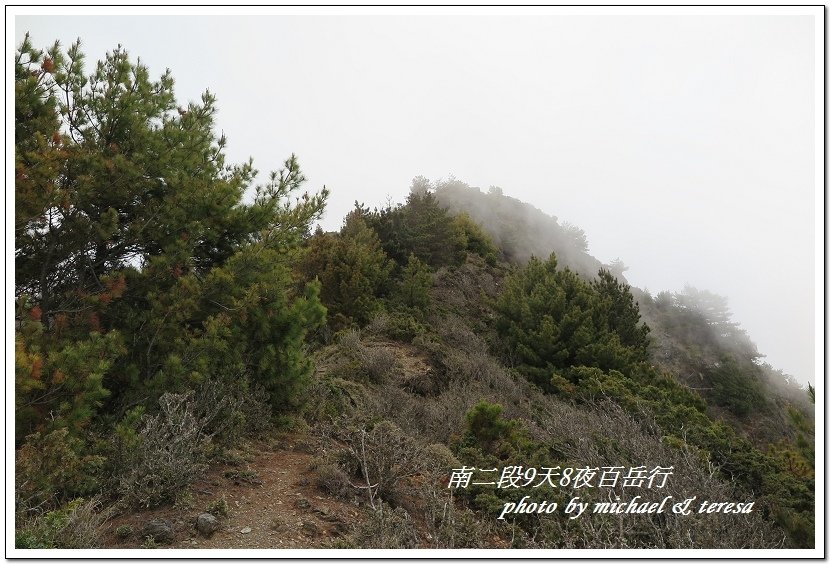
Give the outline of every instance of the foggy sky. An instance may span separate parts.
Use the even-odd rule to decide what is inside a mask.
[[[36,47],[46,47],[58,38],[66,46],[80,36],[90,73],[95,62],[119,43],[149,66],[153,78],[171,68],[180,102],[196,101],[206,88],[218,96],[218,128],[228,136],[228,162],[241,162],[252,156],[259,171],[275,170],[290,153],[296,153],[313,190],[325,185],[332,191],[322,227],[336,230],[356,199],[373,207],[404,200],[414,175],[437,180],[451,176],[484,190],[492,185],[586,231],[590,253],[606,264],[619,256],[629,268],[625,275],[632,284],[652,291],[681,291],[686,284],[727,296],[736,321],[746,328],[768,362],[803,381],[816,381],[816,274],[817,241],[816,222],[816,97],[815,22],[813,16],[703,15],[633,16],[482,16],[473,11],[463,16],[353,16],[166,17],[16,16],[14,44],[29,30]]]

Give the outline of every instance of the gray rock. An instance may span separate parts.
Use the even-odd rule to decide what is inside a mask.
[[[152,537],[156,543],[170,543],[174,537],[174,529],[171,522],[161,519],[155,519],[146,523],[141,530],[141,538]]]
[[[215,516],[209,513],[201,513],[196,520],[196,528],[203,536],[210,536],[220,527],[219,521]]]

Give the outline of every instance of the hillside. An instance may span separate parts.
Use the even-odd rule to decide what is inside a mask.
[[[637,303],[644,323],[650,327],[650,359],[664,372],[702,396],[720,419],[729,419],[731,424],[762,447],[783,438],[794,439],[797,432],[788,422],[787,406],[793,406],[808,414],[811,410],[808,394],[791,378],[762,361],[763,356],[739,324],[732,322],[726,298],[690,287],[677,294],[662,292],[655,297],[633,286],[630,291]],[[546,257],[552,253],[556,255],[557,263],[591,280],[602,267],[626,283],[622,263],[603,265],[588,253],[587,236],[578,227],[558,221],[530,205],[504,195],[501,189],[495,188],[486,193],[457,181],[438,183],[435,190],[436,198],[453,213],[466,213],[478,223],[498,245],[504,259],[515,264],[522,264],[532,256]],[[745,397],[736,398],[722,381],[730,377],[717,374],[720,363],[727,359],[738,364],[734,391]]]
[[[15,502],[16,548],[674,548],[805,548],[814,546],[814,417],[809,395],[767,364],[718,296],[694,289],[652,296],[627,284],[618,264],[605,266],[588,254],[587,234],[495,189],[485,193],[456,181],[436,185],[418,176],[405,202],[371,210],[357,203],[337,232],[310,231],[324,208],[328,192],[301,193],[305,180],[294,155],[258,187],[252,165],[224,163],[225,138],[214,133],[215,100],[208,94],[184,110],[176,102],[169,74],[151,82],[146,69],[117,49],[86,79],[77,46],[40,52],[26,42],[16,58],[15,217]]]

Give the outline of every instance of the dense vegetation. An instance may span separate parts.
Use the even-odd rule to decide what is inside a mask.
[[[224,137],[214,133],[215,99],[208,93],[185,109],[176,103],[169,73],[155,81],[119,47],[86,76],[79,46],[38,51],[26,39],[15,60],[15,410],[17,547],[95,546],[95,534],[79,538],[70,531],[93,531],[112,512],[168,505],[238,440],[291,426],[307,428],[321,444],[315,476],[323,492],[358,501],[369,515],[342,546],[625,548],[810,547],[814,542],[814,441],[809,396],[766,364],[718,296],[693,289],[654,297],[625,284],[621,262],[604,266],[590,256],[585,234],[491,188],[487,194],[456,181],[434,184],[418,176],[405,203],[372,210],[357,202],[339,232],[310,231],[325,204],[327,191],[297,196],[305,180],[293,155],[260,186],[252,163],[229,165],[223,159]],[[661,496],[705,495],[719,501],[756,501],[756,511],[747,515],[652,515],[623,522],[609,514],[573,521],[558,515],[520,515],[497,521],[499,509],[539,490],[477,486],[453,491],[445,482],[452,468],[641,466],[673,466],[675,476]],[[601,490],[584,491],[582,500],[601,501]]]

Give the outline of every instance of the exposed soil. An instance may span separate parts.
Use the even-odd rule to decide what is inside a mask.
[[[261,444],[248,448],[241,460],[212,466],[205,479],[193,485],[188,496],[174,506],[120,515],[110,522],[104,548],[141,548],[147,544],[140,534],[145,524],[154,519],[164,519],[173,525],[175,537],[171,543],[157,546],[161,548],[219,548],[232,549],[301,548],[330,548],[364,518],[360,506],[322,495],[314,484],[310,448],[301,435],[286,437],[276,446]],[[220,528],[208,538],[201,534],[195,528],[196,517],[224,497],[228,508],[227,515],[220,518]],[[127,524],[134,531],[126,538],[119,538],[115,530]]]

